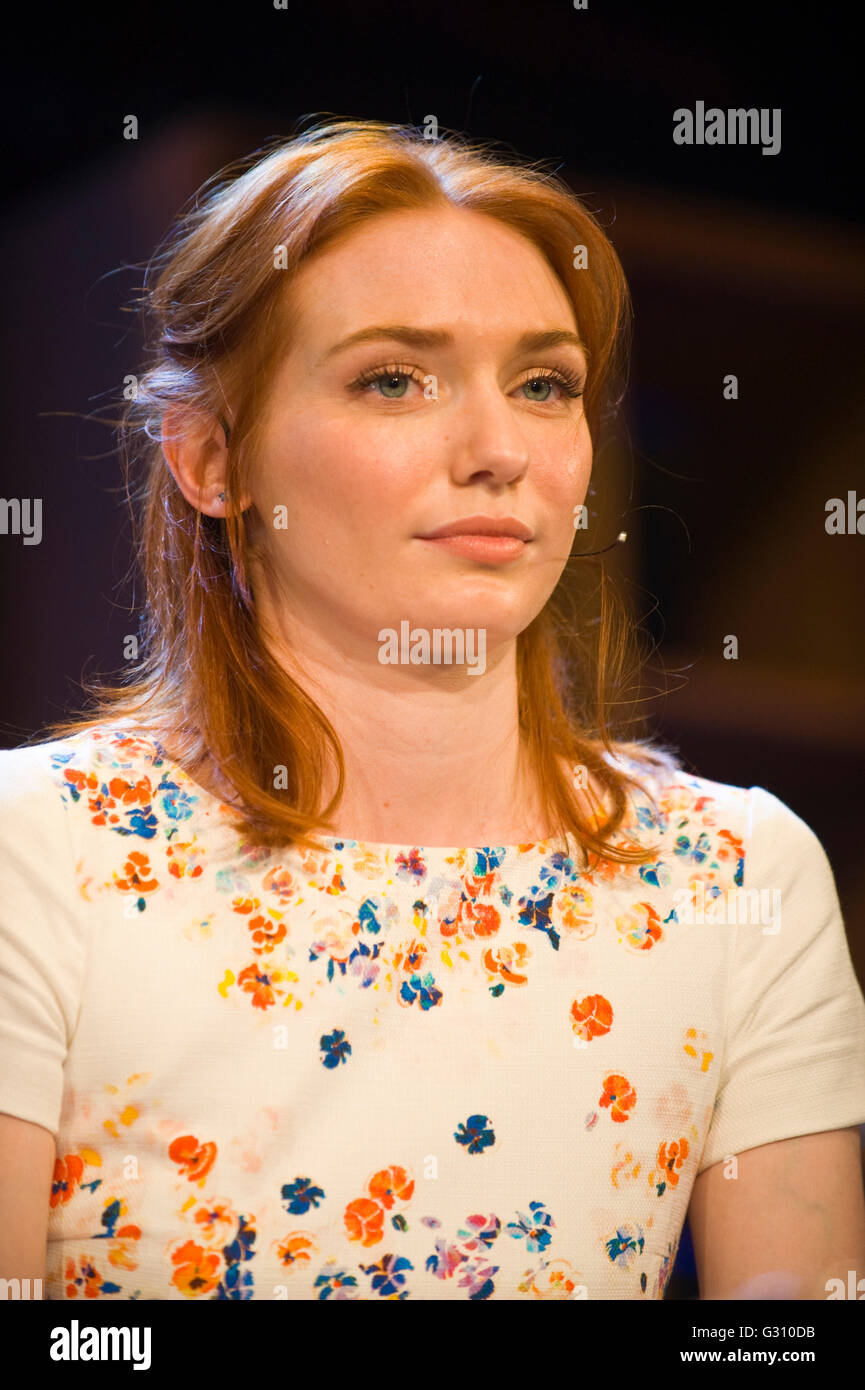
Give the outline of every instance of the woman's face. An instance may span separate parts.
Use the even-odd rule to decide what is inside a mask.
[[[280,588],[266,592],[253,564],[256,604],[284,636],[318,635],[350,656],[377,660],[381,629],[420,628],[485,629],[487,659],[529,625],[555,588],[573,543],[575,509],[586,498],[593,450],[581,396],[568,396],[559,374],[583,382],[587,364],[582,348],[568,341],[538,346],[520,345],[525,334],[578,334],[571,303],[544,257],[529,241],[489,216],[461,209],[401,210],[367,221],[305,262],[292,281],[290,302],[296,326],[290,349],[277,370],[249,492],[259,517],[257,543],[265,545]],[[423,537],[448,523],[479,515],[520,520],[532,535],[513,557],[470,555]]]

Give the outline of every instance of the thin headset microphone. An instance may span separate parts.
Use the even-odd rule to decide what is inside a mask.
[[[618,544],[626,542],[627,538],[627,531],[621,531],[613,542],[606,546],[593,551],[581,552],[572,558],[581,558],[603,554],[615,548]]]

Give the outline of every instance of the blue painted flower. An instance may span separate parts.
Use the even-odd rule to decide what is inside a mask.
[[[252,1271],[241,1264],[237,1263],[228,1266],[218,1288],[215,1299],[220,1300],[247,1300],[253,1298],[253,1287],[254,1283]]]
[[[314,1283],[313,1288],[322,1288],[317,1298],[321,1301],[328,1299],[333,1295],[338,1299],[346,1297],[338,1291],[345,1287],[356,1288],[358,1283],[356,1276],[342,1268],[330,1273],[319,1273]]]
[[[686,858],[696,863],[703,863],[711,849],[711,841],[703,830],[693,845],[690,838],[684,834],[678,835],[675,842],[674,853],[681,858]]]
[[[517,1214],[518,1220],[508,1224],[507,1230],[516,1240],[525,1237],[527,1251],[534,1252],[543,1251],[550,1242],[552,1238],[548,1227],[555,1225],[554,1221],[541,1202],[530,1202],[530,1210],[533,1215],[529,1218],[519,1211]]]
[[[652,831],[656,829],[661,830],[666,828],[667,818],[660,812],[656,812],[650,807],[645,805],[641,805],[636,808],[637,812],[637,821],[640,828]]]
[[[639,866],[639,875],[642,881],[656,887],[667,886],[671,881],[671,871],[661,860]]]
[[[376,913],[381,909],[372,899],[366,898],[358,911],[358,920],[362,928],[374,935],[381,931],[381,924]]]
[[[395,1293],[398,1301],[404,1299],[409,1295],[407,1290],[398,1291],[405,1282],[405,1271],[413,1269],[412,1264],[403,1256],[396,1257],[392,1254],[384,1254],[378,1265],[362,1266],[363,1272],[372,1276],[372,1289],[383,1297],[392,1298]]]
[[[313,1186],[311,1178],[301,1177],[282,1187],[281,1196],[289,1213],[295,1215],[303,1215],[309,1210],[311,1206],[317,1208],[320,1200],[324,1199],[325,1193],[321,1188]]]
[[[351,1045],[347,1040],[344,1031],[336,1029],[331,1034],[321,1036],[320,1041],[320,1047],[324,1055],[322,1059],[324,1066],[330,1069],[338,1067],[341,1062],[345,1062],[352,1051]]]
[[[552,924],[550,915],[553,898],[553,893],[548,893],[541,897],[536,896],[541,891],[535,884],[530,891],[530,895],[519,900],[520,911],[518,919],[521,925],[527,926],[545,932],[548,936],[554,949],[559,950],[560,936]]]
[[[627,1225],[617,1229],[614,1236],[607,1240],[605,1244],[608,1256],[613,1263],[623,1268],[627,1268],[633,1261],[637,1254],[642,1253],[645,1242],[641,1229],[637,1227],[637,1233]]]
[[[481,1114],[474,1114],[468,1118],[465,1124],[461,1123],[454,1135],[457,1142],[465,1146],[468,1153],[473,1154],[481,1153],[487,1148],[495,1143],[495,1135],[486,1116]]]
[[[474,851],[474,866],[472,870],[472,876],[476,878],[483,878],[499,868],[506,858],[507,850],[503,847],[494,848],[484,847]]]
[[[223,1248],[223,1255],[227,1264],[235,1264],[253,1258],[255,1253],[251,1248],[256,1238],[256,1232],[245,1216],[240,1215],[238,1230],[234,1240]]]
[[[400,990],[400,995],[407,1003],[411,1004],[418,1000],[423,1011],[438,1005],[444,995],[435,985],[431,971],[424,975],[412,974],[409,980],[402,983]]]
[[[151,805],[143,808],[135,808],[127,813],[130,823],[130,827],[112,826],[113,829],[122,834],[136,834],[143,838],[149,839],[155,836],[158,825],[158,821],[152,810]]]
[[[179,821],[186,820],[192,816],[194,807],[200,798],[180,789],[177,783],[165,778],[157,788],[157,792],[161,797],[161,803],[166,815],[172,819]]]

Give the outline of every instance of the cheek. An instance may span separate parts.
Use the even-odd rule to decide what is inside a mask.
[[[572,547],[575,535],[584,534],[576,529],[581,523],[581,507],[587,503],[591,471],[590,463],[582,459],[573,464],[573,454],[564,459],[560,454],[554,459],[550,457],[542,473],[536,468],[534,482],[538,503],[537,514],[543,525],[544,548],[548,557],[565,560]]]
[[[338,506],[349,527],[377,522],[380,527],[391,519],[412,516],[421,490],[422,459],[430,455],[416,438],[410,444],[407,430],[400,435],[385,425],[376,429],[374,422],[353,421],[349,423],[343,420],[319,428],[307,447],[306,473],[308,485],[318,497],[325,496],[330,517]]]
[[[542,473],[552,486],[557,481],[564,486],[577,484],[592,468],[593,444],[585,414],[547,423],[528,441],[537,473]]]
[[[289,518],[303,519],[305,524],[326,512],[335,521],[341,509],[338,505],[356,472],[352,465],[352,449],[345,434],[302,416],[295,416],[280,423],[271,434],[261,472],[260,491],[266,514],[272,515],[274,506],[286,506]]]
[[[270,516],[274,505],[286,505],[290,529],[299,537],[314,536],[365,552],[375,545],[376,535],[389,532],[389,521],[396,523],[414,518],[419,493],[417,448],[409,449],[386,429],[376,430],[320,413],[305,418],[296,416],[280,426],[278,442],[271,442],[262,498]]]
[[[587,432],[584,439],[582,432],[576,443],[569,441],[567,447],[549,448],[542,459],[536,457],[534,469],[534,485],[556,527],[556,518],[560,518],[565,529],[572,524],[575,509],[585,501],[591,480],[592,464],[592,451]]]

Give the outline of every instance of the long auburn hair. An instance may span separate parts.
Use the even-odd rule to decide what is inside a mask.
[[[238,829],[261,845],[318,847],[313,832],[329,831],[344,788],[345,764],[335,729],[311,698],[274,659],[259,631],[248,563],[253,551],[244,514],[229,507],[225,518],[211,518],[187,503],[161,453],[161,422],[170,408],[231,421],[226,484],[228,498],[243,496],[255,457],[256,435],[272,376],[288,340],[285,286],[307,257],[368,218],[397,209],[454,206],[484,212],[521,233],[544,254],[572,301],[589,365],[583,404],[593,441],[620,406],[630,341],[631,300],[619,258],[592,211],[551,171],[452,131],[430,140],[413,126],[336,119],[267,145],[218,171],[192,198],[149,263],[142,296],[147,361],[117,429],[128,495],[138,523],[137,556],[143,584],[142,659],[113,683],[82,682],[92,699],[89,710],[54,724],[43,739],[62,737],[102,724],[170,730],[174,758],[192,776],[210,766],[237,792]],[[614,845],[612,838],[627,814],[629,787],[647,791],[639,773],[671,774],[679,764],[675,751],[648,739],[614,742],[612,717],[622,730],[625,683],[642,662],[635,627],[599,564],[599,615],[588,619],[585,586],[575,595],[572,554],[554,593],[517,640],[520,747],[559,835],[571,832],[588,856],[624,863],[644,863],[655,851],[632,841]],[[611,810],[587,812],[559,760],[586,767],[610,794]],[[318,804],[330,747],[338,772],[337,790],[323,811]],[[576,266],[576,248],[585,247],[584,264]]]

